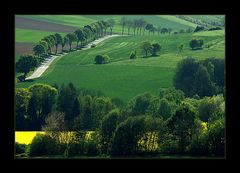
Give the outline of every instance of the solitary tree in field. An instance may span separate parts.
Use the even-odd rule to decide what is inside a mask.
[[[161,45],[157,43],[153,43],[155,44],[152,44],[152,55],[155,56],[157,55],[157,52],[161,50]]]
[[[178,46],[178,51],[180,54],[183,50],[183,44],[182,44]]]
[[[111,58],[107,55],[97,55],[95,58],[96,65],[97,64],[104,64],[109,63],[110,59]]]
[[[150,42],[148,41],[146,41],[141,44],[141,48],[144,52],[145,53],[145,57],[147,57],[148,53],[150,53],[151,52],[153,48]]]
[[[23,77],[25,81],[25,79],[27,74],[28,73],[32,70],[37,66],[38,62],[36,57],[32,55],[23,55],[23,57],[22,55],[18,61],[17,60],[16,67],[16,71],[19,72],[24,73]]]
[[[191,40],[189,44],[192,49],[192,50],[197,49],[201,49],[203,44],[203,40],[200,40],[195,39]]]
[[[60,44],[61,45],[63,41],[63,40],[62,36],[58,33],[55,33],[54,35],[56,39],[55,40],[55,45],[56,49],[55,53],[57,54],[58,45]]]

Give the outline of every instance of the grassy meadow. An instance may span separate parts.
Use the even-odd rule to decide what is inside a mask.
[[[126,36],[111,38],[99,44],[96,48],[92,48],[87,50],[74,52],[70,53],[55,61],[41,77],[30,82],[18,83],[15,87],[27,87],[33,83],[62,84],[71,82],[80,88],[84,88],[102,91],[107,96],[114,98],[119,98],[126,103],[137,94],[148,91],[153,93],[157,93],[159,88],[166,88],[172,86],[172,81],[175,71],[177,63],[184,58],[190,56],[199,59],[204,59],[212,57],[223,58],[225,57],[225,51],[224,47],[225,43],[224,36],[224,31],[208,31],[195,34],[190,33],[173,35],[163,34],[151,36]],[[157,57],[151,57],[143,58],[143,54],[140,46],[141,42],[151,40],[152,43],[156,42],[163,46]],[[209,47],[205,47],[201,50],[191,50],[189,46],[189,41],[194,38],[203,39],[204,41],[204,45],[210,45]],[[111,63],[103,65],[95,65],[94,60],[95,56],[99,54],[108,54],[111,59]],[[138,58],[134,60],[130,60],[129,57],[130,53],[136,49]],[[178,47],[182,43],[184,46],[183,51],[178,54]]]

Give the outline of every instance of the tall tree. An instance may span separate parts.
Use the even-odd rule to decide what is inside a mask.
[[[77,38],[77,47],[78,49],[78,45],[81,40],[81,47],[83,45],[82,42],[84,41],[85,37],[84,31],[81,29],[77,29],[77,30],[73,32],[76,34]]]
[[[115,20],[113,19],[108,19],[107,21],[110,29],[111,30],[111,34],[112,36],[112,31],[115,24]]]
[[[38,63],[38,61],[36,57],[32,55],[24,55],[20,56],[20,57],[16,64],[16,71],[21,73],[25,73],[23,75],[23,79],[25,80],[27,73],[28,73],[36,67]]]
[[[71,48],[73,42],[77,41],[77,37],[74,33],[70,33],[65,36],[68,37],[68,42],[70,49],[69,47],[69,51],[73,50]]]
[[[189,145],[189,144],[196,129],[196,122],[197,124],[196,118],[197,120],[196,111],[189,103],[182,103],[174,115],[167,120],[167,124],[170,131],[176,138],[176,139],[178,142],[179,151],[180,153],[184,153],[186,150],[186,146]]]
[[[34,54],[38,56],[39,59],[40,57],[40,56],[44,54],[45,53],[46,53],[45,47],[41,44],[38,44],[34,46],[33,49]]]
[[[122,17],[120,21],[120,23],[122,26],[122,36],[124,34],[124,30],[127,20],[127,18],[126,17]]]
[[[58,33],[55,33],[54,35],[56,39],[55,40],[55,45],[56,49],[55,54],[57,54],[58,46],[58,45],[62,45],[63,40],[62,36]]]
[[[44,124],[44,121],[46,117],[52,110],[52,108],[55,102],[55,97],[57,94],[57,90],[49,85],[43,84],[38,84],[40,83],[36,84],[35,84],[29,87],[29,90],[32,94],[31,100],[31,104],[32,108],[29,107],[30,115],[33,115],[32,120],[34,120],[33,124],[35,124],[35,128],[34,126],[33,129],[38,130],[40,130],[42,125]]]
[[[29,117],[27,113],[28,104],[31,97],[31,94],[27,88],[16,88],[15,91],[15,110],[16,130],[21,131],[27,130],[27,119],[29,119]]]

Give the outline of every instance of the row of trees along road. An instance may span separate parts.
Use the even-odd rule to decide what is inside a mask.
[[[24,81],[26,77],[27,73],[28,73],[35,68],[41,64],[47,58],[53,54],[62,53],[65,51],[64,49],[68,44],[69,48],[68,52],[72,51],[72,45],[76,42],[76,49],[80,49],[87,44],[92,41],[108,34],[112,34],[113,27],[117,23],[112,19],[105,20],[107,21],[102,20],[92,23],[76,30],[72,33],[69,33],[64,36],[58,33],[52,34],[41,39],[38,44],[36,44],[33,48],[34,55],[22,55],[19,60],[16,64],[16,71],[24,74],[20,77],[20,81]],[[131,28],[133,31],[133,35],[144,35],[145,31],[147,30],[150,36],[150,32],[154,35],[155,32],[164,34],[173,32],[171,28],[161,28],[159,25],[157,28],[152,24],[147,23],[143,18],[132,20],[130,20],[124,17],[119,21],[122,26],[122,34],[124,34],[125,27],[127,28],[129,36]],[[61,46],[61,52],[59,52],[59,46]],[[186,31],[191,32],[190,28]],[[51,50],[55,47],[55,51]]]
[[[20,58],[18,62],[16,62],[16,71],[22,73],[24,73],[20,80],[23,81],[25,80],[27,73],[28,73],[35,68],[41,64],[45,59],[54,54],[57,55],[57,53],[63,53],[65,50],[64,49],[68,44],[69,48],[68,52],[72,51],[72,46],[75,42],[76,44],[76,49],[80,49],[87,44],[92,41],[101,37],[103,37],[108,34],[112,34],[112,31],[115,24],[115,22],[113,19],[109,19],[105,21],[103,21],[103,20],[92,23],[76,30],[72,33],[69,33],[64,36],[58,33],[52,34],[41,39],[38,44],[36,44],[33,48],[34,55],[30,54],[31,55],[24,55],[20,56]],[[59,46],[61,46],[61,52],[59,52]],[[55,47],[55,51],[51,50]],[[79,43],[81,43],[80,45],[79,47]]]

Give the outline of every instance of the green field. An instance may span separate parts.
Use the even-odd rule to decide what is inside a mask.
[[[56,32],[48,31],[38,30],[22,29],[16,28],[15,31],[15,42],[24,42],[35,43],[39,42],[42,38],[51,34],[57,33]],[[60,34],[64,36],[65,35],[67,34],[62,32],[61,32],[57,32]]]
[[[15,87],[26,87],[37,82],[60,85],[63,83],[71,82],[80,88],[92,89],[102,91],[107,96],[114,98],[120,98],[126,103],[133,97],[138,94],[148,91],[156,94],[160,88],[164,88],[172,86],[172,81],[175,71],[177,63],[188,55],[198,59],[205,59],[210,57],[225,58],[225,40],[224,31],[211,31],[211,33],[205,32],[194,34],[190,33],[188,34],[151,36],[130,36],[114,37],[101,43],[95,48],[71,53],[55,61],[45,73],[39,78],[34,80],[33,82],[17,83]],[[161,44],[162,48],[159,56],[155,57],[142,58],[143,55],[139,47],[142,42],[148,40],[152,42],[157,42]],[[200,50],[191,51],[189,47],[189,41],[194,38],[200,38],[204,40],[204,45],[211,44],[210,48],[204,48]],[[111,64],[99,65],[94,64],[94,57],[99,54],[108,54],[111,58]],[[138,59],[134,60],[129,60],[129,55],[133,50],[137,50]],[[181,44],[185,45],[183,51],[180,55],[177,48]]]
[[[116,33],[121,33],[122,31],[122,27],[119,23],[122,17],[126,17],[131,20],[136,19],[143,18],[146,22],[151,23],[153,23],[156,27],[158,26],[165,27],[169,27],[175,30],[179,31],[180,29],[195,28],[196,26],[197,25],[174,16],[168,15],[21,15],[21,17],[32,19],[39,21],[44,21],[59,24],[68,26],[81,27],[90,24],[99,20],[106,20],[111,18],[115,20],[116,24],[113,28],[113,32]],[[43,37],[50,34],[51,34],[55,32],[42,31],[40,30],[22,29],[17,28],[15,32],[16,32],[16,42],[33,42],[33,43],[37,42]],[[127,32],[127,27],[125,30],[126,34]],[[133,32],[131,28],[130,33]],[[64,35],[67,33],[60,33]]]

